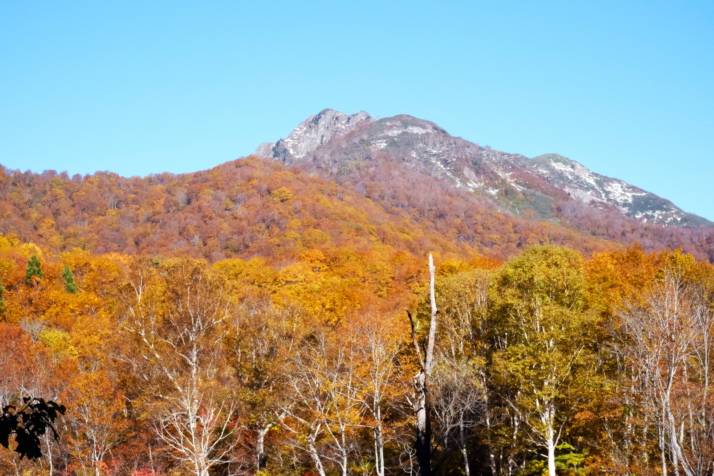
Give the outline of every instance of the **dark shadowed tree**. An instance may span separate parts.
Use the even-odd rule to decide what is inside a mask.
[[[10,404],[3,407],[0,417],[0,444],[9,450],[14,436],[14,451],[19,454],[21,458],[38,459],[42,457],[41,444],[40,438],[49,430],[56,440],[60,437],[54,425],[55,420],[66,411],[65,407],[51,400],[47,401],[41,398],[24,397],[21,404],[15,405]]]

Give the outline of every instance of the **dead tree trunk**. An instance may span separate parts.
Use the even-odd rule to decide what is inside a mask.
[[[266,467],[267,461],[267,456],[265,450],[265,437],[272,427],[272,423],[258,429],[256,444],[255,454],[256,460],[256,473],[258,473]]]
[[[431,309],[430,324],[426,348],[426,352],[422,352],[416,333],[415,321],[411,313],[407,311],[411,326],[412,339],[419,362],[421,368],[414,379],[415,394],[413,404],[416,420],[416,433],[415,450],[421,476],[431,476],[431,460],[432,442],[431,421],[429,411],[429,379],[432,373],[437,325],[437,309],[435,297],[435,269],[431,252],[428,257],[428,265],[430,278],[429,285],[429,293]]]

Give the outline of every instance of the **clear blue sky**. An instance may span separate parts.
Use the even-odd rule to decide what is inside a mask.
[[[0,163],[12,169],[81,171],[110,170],[126,175],[191,171],[206,168],[253,151],[259,143],[285,136],[300,120],[328,106],[351,113],[363,109],[376,116],[407,113],[437,122],[451,133],[494,148],[533,156],[550,151],[566,155],[601,173],[622,178],[664,196],[688,210],[714,220],[714,1],[500,2],[395,1],[362,2],[116,1],[4,1],[0,5]]]

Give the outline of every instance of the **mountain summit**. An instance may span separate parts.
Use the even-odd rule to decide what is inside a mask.
[[[37,174],[0,168],[0,232],[57,251],[79,248],[99,252],[196,256],[215,261],[227,258],[264,256],[282,265],[300,257],[306,250],[350,248],[364,252],[423,254],[426,250],[464,256],[476,253],[503,260],[534,244],[564,244],[588,254],[628,244],[640,244],[644,250],[681,249],[714,263],[714,227],[703,219],[687,214],[666,200],[624,182],[597,174],[575,161],[553,154],[532,158],[496,151],[448,134],[436,124],[404,114],[376,120],[365,113],[349,115],[328,109],[306,120],[285,138],[260,148],[256,157],[238,159],[201,172],[126,178],[106,172],[74,177],[50,171]]]
[[[372,121],[368,113],[362,112],[349,115],[330,109],[326,109],[300,123],[285,139],[278,140],[275,144],[265,144],[259,148],[257,155],[268,156],[285,161],[292,159],[301,159],[312,153],[319,147],[338,137],[345,135],[361,124]]]
[[[552,153],[532,158],[491,149],[448,134],[444,129],[431,122],[406,115],[375,119],[365,112],[350,115],[327,109],[302,122],[285,138],[258,148],[256,155],[311,169],[324,176],[349,182],[349,176],[376,168],[375,162],[384,162],[437,179],[443,186],[468,193],[479,200],[515,215],[534,216],[541,219],[576,220],[594,211],[643,223],[667,226],[692,227],[712,225],[707,220],[682,210],[670,201],[621,180],[595,173],[576,161]]]

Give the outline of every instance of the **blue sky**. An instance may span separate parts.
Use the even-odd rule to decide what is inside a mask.
[[[259,143],[285,136],[298,122],[328,106],[346,112],[365,110],[376,116],[406,113],[434,121],[453,134],[506,151],[532,156],[557,151],[603,174],[619,177],[666,197],[690,211],[714,218],[714,2],[605,1],[521,2],[369,2],[109,1],[33,2],[6,0],[0,4],[0,163],[9,168],[38,171],[52,169],[83,173],[106,169],[126,175],[200,170],[251,152]]]

